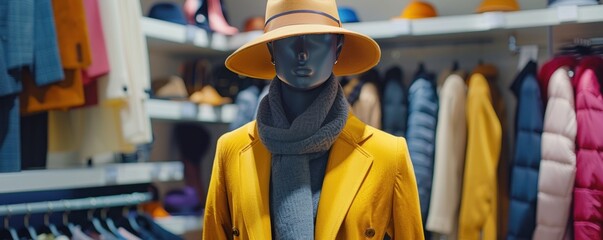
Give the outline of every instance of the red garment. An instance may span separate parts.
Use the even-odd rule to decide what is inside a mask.
[[[90,66],[83,71],[83,78],[85,98],[85,106],[97,105],[98,101],[98,90],[96,79],[108,73],[110,68],[104,38],[104,33],[97,0],[85,0],[83,1],[86,13],[86,18],[88,30],[92,61]]]
[[[574,79],[574,87],[576,92],[577,130],[576,144],[577,144],[577,168],[574,191],[574,236],[576,240],[582,240],[603,239],[603,141],[603,98],[601,92],[599,80],[603,80],[603,59],[596,57],[585,57],[580,63],[577,69]]]
[[[541,95],[543,99],[543,103],[547,103],[548,99],[548,84],[551,77],[559,68],[564,67],[569,67],[572,71],[578,63],[578,61],[575,57],[571,56],[558,56],[549,61],[543,65],[538,75],[538,79],[540,83],[541,88]]]

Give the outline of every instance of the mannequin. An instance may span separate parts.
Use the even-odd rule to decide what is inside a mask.
[[[365,124],[352,114],[339,82],[333,77],[360,74],[375,66],[379,61],[381,54],[378,44],[369,37],[342,27],[334,0],[268,0],[263,35],[240,47],[226,59],[225,64],[231,71],[244,76],[260,79],[272,79],[268,95],[261,100],[256,120],[223,135],[218,141],[204,216],[203,239],[383,239],[387,235],[393,239],[424,239],[415,176],[405,140],[388,134]]]
[[[331,76],[334,63],[335,65],[343,44],[343,36],[334,34],[308,34],[281,39],[268,43],[268,47],[272,57],[278,79],[287,84],[282,84],[283,101],[287,118],[291,121],[301,114],[314,100],[324,87],[322,84]]]

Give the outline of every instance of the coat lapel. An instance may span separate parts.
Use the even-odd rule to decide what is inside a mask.
[[[320,197],[317,216],[315,238],[318,239],[335,239],[342,223],[361,185],[373,162],[373,157],[368,153],[358,144],[372,135],[365,130],[365,125],[351,115],[344,130],[331,149],[326,172]]]
[[[373,162],[373,156],[362,149],[361,144],[373,134],[365,128],[367,126],[350,113],[345,128],[333,145],[331,149],[318,207],[317,216],[315,239],[335,239],[342,223],[361,185]],[[264,145],[260,142],[256,124],[250,124],[248,130],[251,143],[240,152],[239,167],[240,177],[239,182],[242,212],[249,239],[271,239],[271,228],[269,198],[271,167],[271,155]]]
[[[259,140],[255,124],[251,124],[249,128],[249,135],[252,140],[250,144],[240,152],[239,167],[240,179],[239,183],[242,211],[246,229],[250,238],[259,240],[266,239],[271,239],[271,229],[269,205],[269,198],[271,159],[271,155],[264,145]]]

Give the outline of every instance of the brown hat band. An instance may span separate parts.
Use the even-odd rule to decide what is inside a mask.
[[[318,11],[310,10],[294,10],[292,11],[284,12],[276,15],[267,20],[264,27],[264,32],[267,32],[286,26],[304,24],[314,24],[327,25],[337,27],[341,27],[340,21],[334,17],[326,13]]]

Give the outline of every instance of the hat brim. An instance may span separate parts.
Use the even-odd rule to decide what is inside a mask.
[[[315,24],[306,24],[304,25],[292,25],[279,28],[266,33],[239,48],[226,59],[225,65],[232,71],[240,75],[261,79],[273,79],[276,75],[275,68],[271,61],[271,57],[266,43],[276,40],[294,36],[310,34],[340,34],[344,35],[344,43],[337,63],[334,67],[333,71],[335,75],[339,76],[359,74],[368,70],[376,65],[379,61],[381,56],[381,52],[378,44],[371,37],[339,27]]]

